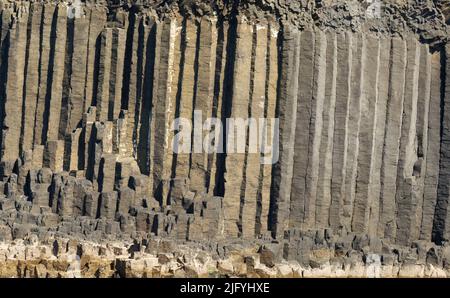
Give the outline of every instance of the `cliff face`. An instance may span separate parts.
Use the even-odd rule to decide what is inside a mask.
[[[264,244],[273,241],[283,249],[269,250],[275,255],[308,263],[311,247],[325,246],[344,255],[362,238],[372,250],[385,252],[396,245],[407,247],[421,243],[444,245],[450,236],[450,96],[448,27],[449,7],[445,1],[389,1],[378,6],[360,1],[214,1],[137,1],[133,4],[123,1],[1,1],[0,6],[0,120],[2,124],[0,180],[0,238],[7,241],[35,233],[44,238],[50,234],[73,235],[97,240],[103,237],[128,238],[155,236],[169,239],[208,242],[242,240],[261,244],[260,253],[264,253]],[[244,153],[209,153],[201,150],[190,153],[174,153],[171,146],[174,136],[172,124],[176,118],[185,118],[194,126],[194,117],[199,111],[204,119],[214,117],[226,122],[228,118],[279,118],[279,130],[269,144],[278,144],[276,163],[261,163],[260,154],[251,152],[248,137]],[[218,139],[226,143],[231,132],[225,129]],[[210,126],[199,133],[202,139],[213,130]]]

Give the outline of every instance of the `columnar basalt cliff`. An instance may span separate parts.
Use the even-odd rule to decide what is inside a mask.
[[[8,266],[0,270],[0,276],[66,276],[61,266],[41,262],[38,258],[67,263],[59,258],[72,251],[90,265],[81,271],[88,276],[352,276],[370,276],[371,265],[380,263],[381,276],[450,276],[450,63],[450,3],[445,0],[336,1],[332,0],[237,0],[233,1],[173,0],[112,1],[0,0],[0,119],[2,132],[0,138],[0,258],[8,259]],[[172,122],[179,117],[192,120],[198,112],[205,118],[279,118],[279,132],[267,142],[278,145],[278,158],[274,164],[261,163],[259,153],[250,152],[247,137],[246,153],[211,153],[195,150],[189,154],[172,152]],[[209,255],[208,260],[176,263],[182,250],[185,261],[192,249]],[[224,130],[217,142],[225,142],[231,131]],[[102,242],[121,243],[99,248]]]

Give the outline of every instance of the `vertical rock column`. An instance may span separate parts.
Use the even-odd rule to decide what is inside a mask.
[[[418,84],[420,57],[420,47],[415,38],[408,38],[407,43],[407,62],[403,108],[402,130],[400,140],[399,159],[397,171],[397,182],[396,205],[397,214],[396,229],[396,240],[398,244],[408,245],[413,240],[411,236],[415,225],[415,212],[417,204],[417,195],[418,193],[416,179],[416,175],[413,171],[413,167],[417,160],[416,124],[417,114],[418,88]]]
[[[243,141],[245,145],[245,139],[238,136],[246,135],[242,127],[236,128],[230,126],[227,130],[227,155],[225,163],[226,170],[225,175],[225,191],[223,204],[224,214],[225,236],[230,237],[236,237],[240,233],[242,228],[239,224],[239,213],[241,201],[243,199],[245,188],[245,153],[240,151],[244,148],[237,145]],[[250,92],[251,66],[252,57],[253,27],[246,23],[244,19],[239,19],[237,26],[236,51],[234,63],[233,84],[231,108],[230,118],[234,120],[239,119],[248,120],[248,108]]]
[[[5,97],[2,103],[3,107],[2,124],[2,140],[0,157],[3,162],[7,161],[12,162],[16,160],[19,156],[19,148],[21,129],[21,125],[19,120],[22,113],[22,109],[24,74],[27,41],[28,3],[22,3],[9,32],[8,66],[6,72],[6,76]]]
[[[153,95],[154,105],[153,105],[151,125],[152,135],[150,141],[150,158],[151,188],[155,197],[161,204],[165,205],[168,193],[168,190],[164,184],[170,176],[172,153],[171,147],[170,129],[173,119],[175,107],[175,100],[176,90],[174,87],[178,73],[174,71],[174,66],[177,60],[175,58],[175,43],[180,34],[179,30],[177,30],[177,20],[167,20],[157,25],[157,30],[162,31],[156,36],[160,38],[156,45],[156,52],[158,56],[158,64],[155,64],[158,73],[154,75],[153,90]]]
[[[62,98],[62,88],[64,72],[66,36],[67,38],[67,7],[63,4],[59,4],[56,10],[52,26],[56,29],[55,30],[51,37],[51,41],[54,45],[54,53],[52,58],[51,56],[53,68],[48,71],[52,73],[48,75],[52,76],[51,85],[47,87],[49,94],[49,99],[46,98],[46,103],[51,100],[51,105],[49,102],[49,114],[47,123],[44,122],[44,126],[48,127],[46,141],[58,139],[59,128],[58,125],[60,122]]]
[[[170,33],[171,42],[169,45],[169,49],[173,52],[170,69],[171,78],[169,81],[170,85],[168,85],[169,89],[167,100],[168,100],[166,120],[166,142],[164,156],[164,163],[161,179],[159,183],[159,188],[156,189],[159,197],[163,204],[166,204],[169,196],[171,179],[174,175],[173,171],[174,155],[173,144],[174,132],[172,128],[175,118],[177,103],[177,95],[179,92],[180,83],[179,78],[181,78],[182,60],[181,31],[183,30],[182,26],[175,26],[176,27],[172,27]],[[183,22],[179,19],[176,19],[174,24],[180,24]],[[198,28],[199,27],[195,26],[196,30],[195,31],[198,35]],[[194,39],[198,41],[198,36]],[[199,47],[197,43],[197,49]],[[195,88],[195,83],[193,87]]]
[[[0,10],[1,15],[0,22],[0,88],[0,96],[2,97],[2,101],[0,103],[0,123],[4,124],[3,123],[4,112],[5,106],[4,102],[6,93],[5,86],[6,88],[8,66],[9,46],[10,24],[12,11],[3,5]],[[12,170],[12,162],[6,162],[6,163],[2,160],[1,164],[3,169],[0,177],[3,178],[9,175]],[[0,136],[0,158],[3,158],[3,141],[3,129]]]
[[[130,65],[126,66],[125,61],[124,78],[122,94],[126,98],[122,100],[124,107],[128,109],[127,132],[127,143],[130,155],[137,156],[140,167],[143,174],[149,175],[149,169],[148,140],[151,133],[149,130],[150,115],[152,106],[152,98],[154,81],[149,76],[153,74],[154,77],[158,71],[154,72],[152,65],[157,65],[155,54],[149,55],[158,51],[159,41],[157,35],[162,33],[157,31],[159,26],[152,17],[142,16],[135,16],[131,21],[128,29],[129,31],[127,39],[127,48],[124,53],[129,55],[125,58],[129,60]]]
[[[131,130],[130,120],[137,124],[134,127],[136,136],[131,139],[124,133],[124,137],[121,146],[124,150],[128,147],[128,155],[133,155],[137,158],[137,162],[143,174],[149,175],[149,155],[149,143],[152,132],[150,129],[151,117],[153,109],[154,78],[158,73],[156,65],[158,65],[156,52],[157,52],[159,42],[157,26],[153,18],[149,18],[144,24],[149,23],[141,26],[140,34],[143,35],[142,50],[143,55],[142,60],[143,67],[142,74],[144,78],[139,82],[142,82],[142,99],[140,104],[134,105],[141,110],[135,115],[128,114],[127,119],[128,130]],[[136,142],[136,144],[131,143],[130,141]],[[123,86],[124,91],[127,86]]]
[[[99,185],[99,192],[112,192],[114,189],[115,172],[116,166],[116,155],[108,153],[103,153],[100,161],[99,168],[99,179],[98,177]]]
[[[124,88],[122,90],[122,105],[128,111],[127,132],[128,144],[134,149],[133,139],[136,138],[136,134],[139,118],[139,113],[136,113],[136,109],[137,105],[140,105],[140,96],[142,93],[142,75],[144,62],[143,59],[145,58],[143,51],[145,39],[143,27],[144,17],[136,14],[130,13],[129,18],[129,22],[127,32],[127,40],[125,52],[126,57],[126,61],[124,61],[124,68],[123,72],[124,76]],[[148,168],[146,169],[142,165],[141,170],[144,174],[148,174]],[[137,159],[141,162],[142,157],[138,154]]]
[[[266,80],[265,85],[265,105],[264,116],[267,120],[266,127],[264,127],[263,139],[259,139],[261,143],[269,148],[272,156],[272,162],[277,162],[278,154],[278,131],[276,131],[276,123],[271,121],[276,117],[275,113],[277,97],[278,71],[278,48],[277,41],[279,34],[279,28],[274,24],[270,22],[267,32]],[[257,235],[265,233],[268,229],[268,222],[270,203],[270,193],[272,178],[272,163],[265,163],[260,165],[260,183],[257,196],[258,202],[256,218],[256,224],[255,231]],[[268,157],[265,153],[264,158]]]
[[[420,44],[420,59],[418,83],[417,119],[416,124],[417,150],[417,160],[413,169],[416,176],[418,188],[417,199],[417,205],[415,213],[415,225],[411,235],[415,239],[420,239],[422,215],[423,214],[425,179],[428,156],[428,129],[429,113],[430,99],[431,77],[431,58],[429,46],[426,44]]]
[[[81,145],[80,140],[82,129],[83,128],[77,128],[71,134],[71,140],[69,165],[68,171],[76,171],[85,169],[83,168],[79,169],[80,163],[80,159],[79,152],[81,151],[80,148]]]
[[[334,128],[332,164],[331,202],[329,216],[329,222],[332,228],[336,228],[341,224],[340,213],[345,214],[345,210],[350,203],[344,199],[345,178],[347,159],[348,123],[352,73],[352,35],[349,33],[342,33],[337,35],[337,66],[336,89],[336,99],[334,121]]]
[[[47,142],[44,153],[43,158],[43,163],[44,167],[48,167],[49,168],[54,172],[59,172],[63,170],[64,147],[64,141],[62,140],[52,140]]]
[[[361,117],[359,137],[359,150],[357,164],[356,190],[352,222],[352,230],[360,233],[367,232],[369,224],[369,210],[371,201],[375,199],[370,196],[370,191],[375,163],[374,145],[375,139],[378,93],[378,78],[380,50],[380,43],[378,39],[369,37],[368,38],[362,37],[363,44],[362,47],[362,57],[363,61],[361,67],[362,71],[361,78],[361,111]]]
[[[341,212],[341,221],[348,230],[351,226],[355,205],[357,170],[359,151],[359,137],[363,99],[365,87],[364,83],[364,59],[366,43],[366,38],[361,34],[353,34],[352,38],[351,59],[350,94],[348,110],[347,131],[347,151],[344,177],[343,204]]]
[[[89,32],[89,15],[82,13],[80,17],[74,18],[73,39],[73,47],[71,72],[70,77],[70,86],[71,88],[70,101],[69,124],[66,131],[69,135],[78,126],[82,119],[82,116],[85,111],[85,89],[86,79],[87,59],[88,41],[89,35],[85,33]]]
[[[97,99],[97,121],[107,121],[108,119],[109,100],[111,64],[111,56],[112,38],[113,28],[105,28],[101,35],[100,50],[99,66],[98,79],[98,87],[96,99]]]
[[[83,169],[85,169],[86,173],[89,166],[90,161],[89,159],[91,155],[90,151],[94,149],[92,147],[93,145],[91,141],[92,137],[92,131],[93,127],[96,117],[96,107],[90,107],[87,112],[83,114],[83,121],[82,125],[83,129],[82,133],[80,136],[82,144],[83,150],[82,148],[83,155],[79,162],[83,165]]]
[[[372,164],[369,189],[369,206],[370,210],[369,217],[369,229],[368,231],[370,235],[378,235],[378,225],[380,218],[380,204],[381,174],[383,155],[385,133],[387,104],[389,85],[390,62],[391,44],[391,38],[381,38],[379,47],[380,49],[378,65],[377,87],[377,97],[375,111],[376,109],[375,130],[373,149]],[[371,71],[371,65],[366,64],[369,74]]]
[[[395,234],[395,212],[396,208],[395,203],[397,174],[397,170],[402,122],[405,81],[406,58],[407,54],[405,41],[397,38],[393,38],[391,48],[391,67],[389,83],[389,87],[388,102],[384,143],[382,168],[381,173],[380,212],[379,232],[387,238],[394,240]]]
[[[226,89],[226,81],[227,75],[226,71],[227,49],[228,39],[229,23],[227,22],[222,22],[218,28],[217,32],[216,60],[214,79],[214,91],[212,99],[212,117],[215,117],[221,120],[225,109],[224,104]],[[212,195],[216,194],[221,185],[219,182],[219,178],[221,174],[219,163],[222,152],[217,153],[211,153],[208,157],[208,192]],[[223,138],[224,127],[222,122],[222,128],[216,127],[219,131],[219,139],[216,140],[218,149],[224,149],[222,140]]]
[[[436,206],[435,211],[432,236],[433,240],[439,243],[450,239],[450,216],[449,207],[450,185],[450,44],[447,44],[445,48],[442,50],[442,54],[445,55],[445,59],[441,59],[446,62],[441,64],[441,78],[445,78],[445,82],[441,82],[441,84],[445,84],[443,89],[445,93],[440,95],[443,97],[443,103],[441,100],[441,116],[441,123],[442,127],[441,136],[440,161],[439,166],[439,175]]]
[[[320,154],[321,138],[323,127],[323,112],[325,96],[325,89],[327,65],[326,64],[327,36],[321,31],[316,31],[315,38],[315,43],[314,66],[311,104],[310,121],[310,141],[308,149],[308,153],[310,157],[308,161],[307,188],[305,206],[305,222],[309,227],[313,227],[315,223],[317,190],[320,160],[319,161]]]
[[[2,51],[6,45],[5,41],[8,35],[8,32],[10,25],[12,11],[6,7],[2,7],[0,13],[0,25],[1,23],[0,30],[0,44]],[[3,55],[0,55],[0,65],[5,62],[7,62],[3,60]]]
[[[312,116],[312,100],[314,68],[315,36],[313,31],[308,30],[301,33],[300,40],[300,65],[299,73],[297,110],[296,123],[296,132],[295,137],[291,140],[294,144],[293,176],[292,179],[289,221],[289,228],[299,228],[304,227],[303,224],[307,215],[306,205],[309,199],[307,189],[309,158],[310,158],[309,151],[310,139],[313,139],[310,135],[310,128]]]
[[[264,118],[265,98],[265,92],[267,60],[267,24],[256,24],[253,29],[254,47],[252,60],[250,88],[249,117],[254,122],[253,127],[249,127],[247,139],[247,151],[245,169],[245,176],[246,182],[243,200],[240,211],[240,224],[242,227],[242,237],[247,238],[254,238],[255,234],[258,190],[260,182],[260,155],[258,145],[260,141],[259,138],[259,119]]]
[[[23,152],[32,149],[33,141],[33,137],[35,129],[36,101],[37,102],[39,87],[40,54],[42,51],[40,42],[41,36],[40,37],[42,23],[43,5],[39,3],[32,3],[30,6],[30,13],[28,27],[29,36],[27,38],[27,49],[25,69],[25,79],[23,87],[23,106],[22,133],[20,141],[20,145]]]
[[[40,53],[39,71],[38,94],[33,131],[34,129],[34,140],[33,138],[34,147],[45,144],[48,128],[49,105],[50,93],[53,78],[52,76],[54,61],[56,40],[51,40],[56,34],[55,29],[56,31],[57,6],[51,2],[43,5],[43,14],[40,26],[41,26],[40,47],[41,55]]]
[[[92,181],[95,190],[99,189],[99,181],[99,172],[101,160],[102,156],[104,152],[108,152],[108,147],[111,140],[111,134],[112,132],[107,128],[111,127],[106,123],[99,122],[97,121],[92,124],[90,137],[88,145],[88,153],[87,157],[88,163],[86,167],[86,178]]]
[[[184,22],[184,27],[180,37],[180,46],[183,51],[181,54],[182,65],[180,67],[179,86],[177,96],[177,104],[175,117],[189,121],[192,129],[193,123],[193,106],[195,101],[194,97],[195,81],[196,76],[195,74],[196,68],[195,63],[197,62],[196,57],[197,33],[199,29],[193,21],[186,19]],[[180,178],[185,178],[189,177],[190,165],[190,152],[179,152],[178,154],[174,153],[174,159],[175,167],[173,175]],[[184,144],[192,150],[192,143],[188,144]],[[176,142],[187,142],[187,140],[183,140],[177,139]],[[189,130],[186,126],[179,129],[183,129]],[[203,125],[202,121],[197,125]],[[181,150],[180,146],[177,150]]]
[[[216,20],[203,18],[199,27],[200,32],[198,44],[199,45],[197,57],[197,82],[195,91],[194,110],[202,113],[204,121],[211,116],[214,81],[217,41],[216,24]],[[190,171],[191,189],[195,191],[205,192],[207,184],[207,164],[208,156],[205,150],[208,148],[202,148],[204,138],[209,131],[201,132],[194,136],[202,144],[193,144],[199,148],[194,148],[191,157],[191,167]],[[202,121],[196,124],[202,126]],[[199,153],[197,149],[201,149]]]
[[[128,115],[127,128],[127,142],[134,151],[133,139],[136,137],[137,120],[139,120],[139,114],[136,114],[136,109],[140,103],[140,99],[138,85],[140,86],[141,82],[140,78],[137,76],[142,74],[142,63],[143,55],[142,50],[145,37],[142,34],[142,27],[143,17],[132,12],[130,12],[127,33],[127,37],[126,52],[128,65],[125,66],[124,71],[124,81],[123,83],[125,88],[122,90],[123,106],[127,111]],[[144,166],[141,166],[141,170],[144,174],[148,174],[148,167],[145,171]],[[138,154],[138,159],[142,158]]]
[[[304,31],[301,36],[299,83],[299,94],[297,112],[297,126],[296,130],[294,164],[294,171],[291,200],[290,221],[291,227],[304,228],[312,227],[315,222],[315,213],[319,166],[319,154],[323,121],[323,107],[325,92],[326,54],[326,48],[327,44],[326,35],[320,31]],[[302,218],[298,218],[299,214]]]
[[[100,6],[93,6],[88,9],[87,17],[89,17],[88,39],[87,42],[88,42],[86,55],[87,55],[86,75],[85,94],[85,105],[84,110],[87,111],[88,107],[93,104],[93,100],[94,94],[98,90],[94,90],[94,79],[96,64],[96,54],[98,50],[97,42],[100,41],[100,37],[105,25],[107,14],[104,7]]]
[[[77,138],[74,139],[72,134],[80,125],[82,121],[82,116],[85,111],[85,91],[86,79],[88,42],[89,34],[85,33],[89,31],[89,25],[90,17],[89,10],[87,10],[88,14],[82,9],[79,16],[68,20],[68,32],[66,47],[66,68],[63,82],[63,98],[61,114],[65,119],[60,125],[60,131],[64,136],[65,143],[64,156],[64,170],[69,170],[71,161],[73,154],[78,154],[72,150],[77,149],[78,143]],[[71,143],[76,141],[76,144]]]
[[[294,138],[295,134],[297,111],[297,103],[300,47],[300,33],[294,27],[285,27],[282,36],[281,61],[280,88],[278,92],[277,111],[277,116],[280,120],[279,137],[279,161],[274,165],[273,172],[272,189],[271,194],[272,198],[270,214],[270,226],[273,237],[283,237],[285,229],[288,229],[293,169],[294,148],[291,143]]]
[[[119,118],[121,107],[122,86],[123,80],[124,58],[125,53],[126,37],[126,31],[121,28],[114,28],[112,34],[112,42],[111,65],[111,69],[109,91],[109,98],[108,119],[111,121]]]
[[[431,53],[430,65],[430,94],[429,113],[427,129],[428,136],[427,147],[427,157],[424,180],[423,203],[423,210],[421,220],[421,226],[420,239],[431,240],[432,238],[432,233],[436,202],[439,173],[440,147],[441,121],[440,117],[441,109],[441,56],[440,52]]]
[[[326,62],[327,68],[325,80],[325,94],[323,108],[323,120],[322,137],[319,152],[319,176],[317,188],[316,203],[316,212],[315,216],[316,222],[316,226],[322,228],[328,227],[329,223],[329,211],[331,200],[331,186],[332,164],[332,156],[334,132],[334,118],[336,99],[337,56],[337,42],[335,33],[327,33],[327,45]]]

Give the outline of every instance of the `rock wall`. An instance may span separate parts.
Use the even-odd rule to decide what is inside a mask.
[[[35,233],[42,235],[50,233],[70,234],[97,240],[106,237],[126,238],[149,233],[158,237],[194,241],[221,241],[239,239],[284,243],[284,258],[299,260],[309,254],[304,235],[335,233],[343,237],[361,236],[407,247],[419,241],[445,244],[450,236],[449,182],[450,176],[450,102],[449,55],[449,7],[447,1],[383,1],[379,10],[362,1],[214,1],[80,1],[2,1],[0,5],[0,120],[2,124],[0,180],[0,238],[6,241]],[[200,110],[203,118],[279,118],[279,134],[271,142],[279,141],[279,160],[274,164],[261,164],[259,154],[250,152],[248,141],[245,153],[173,153],[171,123],[178,117],[192,120]],[[219,135],[224,143],[230,131]]]

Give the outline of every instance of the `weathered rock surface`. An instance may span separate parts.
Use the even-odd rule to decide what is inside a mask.
[[[302,243],[297,247],[277,242],[261,244],[262,241],[189,242],[171,239],[138,237],[133,239],[108,239],[107,244],[84,239],[63,236],[59,233],[30,234],[15,240],[4,240],[0,245],[0,277],[194,277],[390,277],[450,277],[450,246],[438,246],[421,241],[416,242],[409,248],[388,245],[378,239],[361,236],[348,235],[341,237],[336,235],[331,237],[327,231],[313,233],[304,233],[296,239]]]
[[[445,0],[342,1],[338,0],[189,1],[135,0],[40,1],[0,0],[0,259],[6,263],[0,269],[0,276],[70,276],[68,257],[81,258],[81,273],[85,276],[296,276],[421,276],[440,277],[449,276],[450,197],[450,4]],[[204,121],[208,118],[279,118],[279,133],[267,143],[280,141],[276,164],[261,164],[260,154],[252,152],[247,138],[245,153],[211,153],[193,148],[192,153],[174,153],[171,147],[175,132],[170,128],[174,119],[184,117],[191,126],[200,111]],[[234,131],[224,130],[219,139],[224,143]],[[212,125],[199,134],[201,139],[213,131]]]

